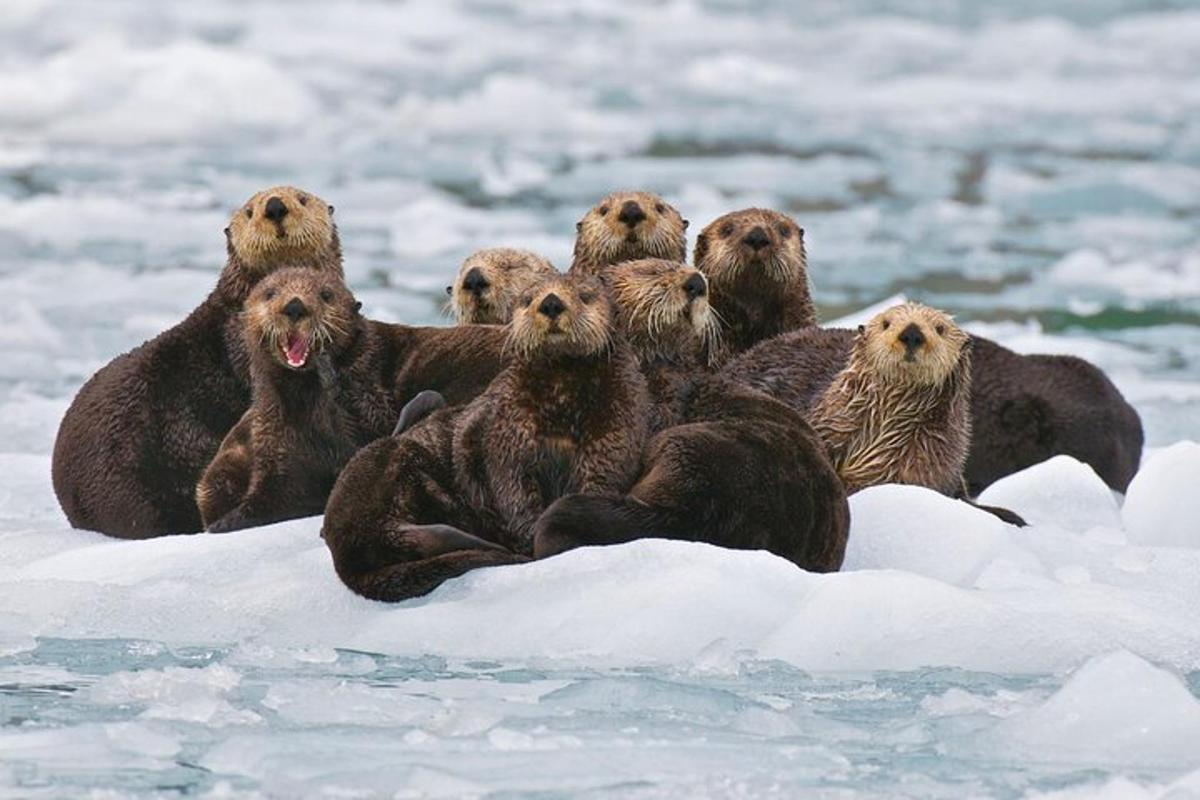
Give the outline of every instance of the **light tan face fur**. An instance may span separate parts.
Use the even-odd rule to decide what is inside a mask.
[[[336,276],[305,268],[284,268],[263,279],[255,288],[245,304],[245,336],[249,346],[267,354],[283,367],[294,370],[312,369],[319,355],[331,348],[342,349],[349,343],[354,316],[358,313],[359,305],[344,284]]]
[[[859,332],[861,352],[873,371],[886,381],[933,386],[943,383],[952,373],[969,341],[969,337],[943,312],[918,303],[905,303],[888,309],[873,317]]]
[[[654,257],[677,261],[686,260],[686,230],[688,223],[677,210],[657,195],[647,192],[631,191],[610,193],[587,212],[577,224],[576,256],[585,251],[594,261],[605,264],[612,264],[636,258]]]
[[[720,332],[719,322],[709,303],[706,278],[697,270],[681,263],[657,259],[644,259],[617,264],[607,272],[606,277],[628,338],[643,359],[659,357],[673,358],[699,352],[705,360],[714,357],[718,348]]]
[[[233,214],[226,232],[233,250],[246,266],[259,268],[264,272],[273,267],[309,258],[329,247],[334,235],[333,207],[312,193],[290,186],[277,186],[256,193]]]
[[[603,354],[611,347],[614,322],[612,304],[598,278],[578,276],[560,276],[543,280],[520,298],[510,326],[507,349],[521,359],[527,360],[540,355],[584,357]],[[562,309],[556,316],[546,313],[554,305],[560,305]]]
[[[511,320],[515,304],[522,294],[541,280],[559,273],[546,258],[530,251],[511,248],[488,248],[473,253],[463,262],[453,285],[447,287],[451,307],[459,324],[505,324]]]
[[[752,270],[763,277],[782,284],[790,284],[805,277],[807,265],[802,229],[787,215],[772,210],[751,208],[729,213],[714,220],[699,234],[694,253],[694,264],[716,284],[730,281]]]

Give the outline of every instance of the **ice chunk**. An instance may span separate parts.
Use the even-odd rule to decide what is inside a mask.
[[[1141,467],[1128,488],[1122,514],[1129,539],[1140,544],[1185,547],[1200,547],[1200,445],[1193,441],[1182,441],[1154,453]]]
[[[1001,722],[993,733],[1005,748],[1031,760],[1104,765],[1156,766],[1183,769],[1200,767],[1200,703],[1177,676],[1123,649],[1109,654],[1092,658],[1074,673],[1062,688],[1040,705]]]
[[[126,705],[145,706],[141,718],[194,722],[213,727],[259,723],[262,719],[252,711],[234,708],[225,697],[240,684],[241,675],[225,665],[215,664],[204,668],[169,667],[163,670],[150,670],[138,672],[120,672],[105,676],[88,690],[88,700],[99,705]]]
[[[1120,510],[1111,491],[1090,466],[1065,455],[1060,455],[1003,478],[988,487],[978,498],[981,503],[1008,508],[1022,516],[1031,525],[1057,525],[1069,530],[1082,532],[1094,527],[1122,528]]]
[[[843,571],[891,568],[904,570],[962,586],[970,586],[988,562],[1002,553],[1020,559],[1022,555],[1009,545],[1008,534],[1013,528],[987,512],[921,487],[894,485],[869,487],[850,497],[852,523]]]

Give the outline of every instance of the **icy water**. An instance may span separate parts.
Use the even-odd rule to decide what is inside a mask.
[[[1200,448],[1176,442],[1200,438],[1200,7],[1171,0],[1071,2],[576,2],[58,2],[6,0],[0,10],[0,796],[531,796],[736,797],[797,795],[1200,797]],[[971,328],[1024,352],[1075,352],[1102,366],[1141,413],[1148,434],[1146,469],[1126,498],[1114,497],[1080,464],[1050,461],[995,491],[1035,524],[1020,532],[916,490],[881,488],[855,497],[851,551],[842,575],[811,576],[766,556],[652,541],[471,576],[419,602],[388,608],[358,600],[338,585],[312,519],[230,537],[123,544],[68,529],[49,488],[49,456],[58,422],[77,387],[109,359],[177,321],[208,292],[222,261],[225,218],[253,190],[284,181],[308,188],[336,205],[350,283],[375,318],[422,323],[441,321],[442,288],[463,256],[482,245],[524,245],[567,265],[575,220],[605,191],[635,186],[660,191],[698,228],[722,212],[755,204],[789,210],[806,230],[816,302],[829,320],[901,293],[950,309]]]

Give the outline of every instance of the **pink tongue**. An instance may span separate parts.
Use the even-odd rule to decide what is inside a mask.
[[[306,361],[307,353],[307,342],[305,337],[293,333],[289,334],[286,354],[289,364],[296,366],[302,365]]]

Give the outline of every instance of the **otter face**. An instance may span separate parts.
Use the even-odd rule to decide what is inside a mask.
[[[264,272],[274,266],[309,260],[331,247],[334,238],[333,207],[315,195],[291,186],[278,186],[258,192],[233,214],[226,232],[230,248],[244,264]]]
[[[606,274],[626,335],[644,359],[650,357],[676,358],[703,350],[707,360],[715,357],[719,345],[720,324],[709,303],[707,278],[697,270],[680,263],[656,259],[644,259],[622,263],[611,268]]]
[[[694,252],[694,264],[718,286],[754,272],[773,282],[785,285],[806,279],[807,264],[803,230],[789,216],[773,210],[752,208],[729,213],[714,220],[698,236]]]
[[[511,320],[515,303],[521,295],[539,281],[559,273],[548,260],[530,251],[510,248],[491,248],[478,251],[464,261],[453,285],[447,287],[451,307],[459,324],[505,324]]]
[[[590,263],[608,265],[640,258],[659,258],[681,262],[686,260],[686,230],[688,223],[677,210],[657,195],[646,192],[615,192],[605,197],[583,216],[577,224],[576,257],[585,256]]]
[[[949,377],[970,345],[970,339],[945,312],[917,303],[904,303],[881,312],[859,329],[859,344],[869,364],[881,377],[888,381],[929,386],[940,385]]]
[[[291,371],[311,369],[318,356],[328,351],[333,352],[347,348],[352,336],[352,325],[360,306],[341,280],[334,275],[307,268],[285,268],[274,273],[259,283],[246,301],[244,312],[246,341],[252,352],[265,354],[276,363]]]
[[[519,300],[509,329],[508,346],[520,359],[529,360],[537,356],[590,357],[606,353],[612,344],[613,326],[612,303],[599,279],[582,276],[560,276],[546,279],[524,293]]]

